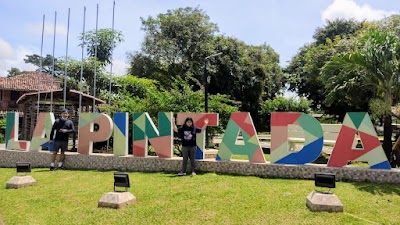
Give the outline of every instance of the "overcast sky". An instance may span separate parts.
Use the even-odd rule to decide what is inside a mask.
[[[301,0],[297,1],[289,0],[158,0],[136,1],[132,0],[116,0],[115,11],[115,29],[122,31],[125,40],[114,52],[113,72],[124,75],[127,65],[126,53],[139,50],[144,34],[141,30],[140,16],[145,18],[167,12],[167,10],[182,7],[198,7],[206,12],[209,16],[211,21],[218,25],[221,34],[237,38],[248,44],[257,45],[265,43],[271,46],[280,56],[281,65],[285,66],[290,59],[295,55],[302,46],[313,41],[312,36],[316,28],[324,25],[325,21],[337,18],[353,18],[357,20],[378,20],[393,14],[398,14],[400,9],[400,0]],[[96,5],[99,4],[99,28],[111,28],[113,0],[69,0],[65,1],[49,0],[1,0],[0,5],[0,19],[1,23],[0,36],[0,76],[6,76],[9,69],[15,67],[24,70],[35,70],[34,66],[24,63],[23,58],[28,54],[40,54],[41,38],[43,15],[45,15],[45,30],[43,50],[43,54],[53,54],[53,39],[55,12],[57,13],[55,48],[55,57],[65,57],[66,51],[68,7],[71,11],[69,39],[69,56],[78,60],[82,59],[78,36],[83,30],[83,9],[86,5],[86,31],[95,29]]]

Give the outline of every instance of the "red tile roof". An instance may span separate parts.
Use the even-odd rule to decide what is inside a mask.
[[[5,90],[28,91],[38,91],[39,85],[38,87],[39,77],[40,79],[40,90],[42,91],[59,90],[61,87],[61,81],[59,78],[55,78],[48,74],[41,72],[30,72],[11,77],[0,77],[0,90]],[[53,84],[51,83],[53,79]]]

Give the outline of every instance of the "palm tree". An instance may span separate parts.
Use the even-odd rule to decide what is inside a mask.
[[[374,92],[374,99],[370,99],[370,103],[378,103],[380,114],[383,118],[384,130],[384,136],[383,147],[386,155],[391,161],[392,147],[391,139],[393,130],[392,125],[392,116],[399,117],[391,112],[391,107],[399,101],[399,93],[400,73],[399,69],[400,49],[400,38],[394,33],[388,30],[370,29],[361,35],[357,47],[352,51],[334,56],[331,61],[324,65],[321,71],[321,75],[331,80],[334,87],[331,92],[344,89],[349,86],[354,85],[354,83]]]

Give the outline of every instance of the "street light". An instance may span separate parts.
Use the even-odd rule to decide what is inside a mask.
[[[114,192],[116,192],[116,187],[125,187],[125,191],[129,191],[128,190],[130,186],[129,175],[126,173],[121,173],[115,172],[114,175]]]
[[[204,58],[204,74],[203,78],[204,94],[204,98],[205,112],[208,113],[208,92],[207,75],[207,61],[211,58],[218,56],[222,54],[222,52],[218,52],[220,53],[213,54],[208,56]],[[205,130],[206,144],[206,148],[210,147],[209,146],[208,139],[208,135],[207,130]]]
[[[316,187],[320,187],[335,188],[336,186],[335,178],[335,174],[329,173],[318,173],[314,174],[315,185]]]
[[[30,173],[31,171],[31,165],[30,163],[18,162],[16,164],[16,172],[19,173]]]
[[[218,56],[222,54],[222,52],[221,52],[205,57],[204,62],[204,74],[203,78],[204,94],[205,111],[207,114],[208,110],[208,92],[207,75],[207,61],[211,58]]]

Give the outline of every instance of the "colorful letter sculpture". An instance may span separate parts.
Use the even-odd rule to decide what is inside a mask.
[[[19,113],[7,113],[6,116],[6,132],[5,136],[6,146],[7,149],[22,150],[26,151],[29,150],[30,141],[20,141],[18,140],[19,128]]]
[[[79,134],[78,145],[78,153],[88,155],[92,153],[93,149],[93,142],[100,142],[108,140],[111,136],[113,129],[113,122],[111,118],[107,115],[102,113],[81,113],[79,121],[79,129],[78,136]],[[95,124],[99,125],[98,126],[98,130],[95,131]]]
[[[172,116],[172,112],[164,113],[158,113],[159,132],[153,122],[148,113],[136,112],[133,116],[133,156],[144,157],[148,156],[148,141],[154,149],[158,157],[163,158],[172,158],[173,154],[173,141],[171,121]]]
[[[128,155],[128,142],[129,114],[125,112],[120,112],[118,113],[114,113],[114,119],[113,148],[113,152],[115,156],[124,156]]]
[[[39,115],[33,134],[29,150],[32,151],[38,151],[42,150],[42,147],[46,147],[50,148],[49,140],[52,127],[55,120],[54,114],[52,112],[48,113],[44,112],[40,112]]]
[[[319,157],[322,151],[323,143],[323,132],[320,123],[314,118],[307,114],[296,112],[275,112],[271,114],[271,163],[284,164],[304,164],[312,162]],[[294,124],[303,128],[305,140],[304,147],[300,151],[296,152],[290,151],[288,140],[288,124]]]
[[[300,165],[313,162],[320,156],[324,142],[324,134],[320,123],[314,118],[307,114],[296,112],[272,112],[271,117],[271,163],[282,164],[295,164]],[[332,167],[344,167],[351,161],[358,161],[367,162],[371,169],[391,169],[368,113],[362,112],[353,112],[346,114],[327,166]],[[100,113],[81,113],[79,123],[78,153],[88,155],[93,153],[93,142],[107,141],[114,132],[114,140],[113,151],[115,156],[128,156],[129,117],[127,112],[114,113],[114,122],[108,115]],[[218,161],[231,160],[232,155],[246,155],[251,163],[266,163],[250,113],[246,112],[234,112],[231,116],[226,128],[216,159]],[[148,113],[141,112],[133,114],[133,155],[139,157],[148,157],[148,143],[150,143],[159,158],[173,158],[173,151],[172,112],[158,114],[158,131]],[[19,113],[6,113],[6,149],[38,151],[43,147],[49,146],[50,131],[55,120],[53,113],[40,113],[31,141],[18,140],[19,128]],[[218,113],[177,113],[177,125],[182,125],[187,117],[191,117],[196,127],[203,127],[205,118],[209,120],[208,126],[218,126]],[[300,129],[296,129],[304,138],[304,147],[298,151],[292,151],[289,147],[289,133],[293,135],[292,125]],[[196,140],[197,150],[195,159],[205,159],[205,132],[197,133]],[[243,136],[243,144],[236,144],[239,133]],[[363,144],[361,148],[356,146],[358,140]],[[330,133],[326,129],[325,133]]]
[[[391,169],[391,168],[377,135],[373,125],[368,114],[364,112],[352,112],[346,114],[342,127],[330,158],[328,162],[328,167],[341,167],[346,166],[349,161],[367,161],[371,169]],[[353,142],[358,132],[363,148],[361,149],[353,149]]]
[[[186,118],[190,117],[193,119],[194,125],[195,126],[200,128],[204,126],[204,121],[207,117],[209,121],[209,122],[207,126],[218,126],[218,124],[219,118],[217,113],[178,113],[177,116],[177,125],[183,125],[184,122]],[[195,159],[204,159],[205,157],[205,132],[201,132],[196,134],[196,154]]]
[[[246,112],[235,112],[237,113],[232,113],[225,132],[217,155],[216,160],[230,160],[233,154],[240,155],[247,155],[250,163],[266,163],[264,155],[261,147],[259,141],[250,113]],[[236,142],[239,132],[241,132],[243,137],[244,145],[237,145]]]

